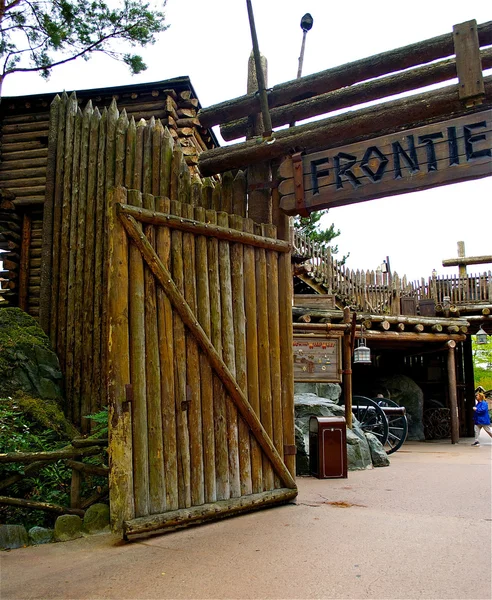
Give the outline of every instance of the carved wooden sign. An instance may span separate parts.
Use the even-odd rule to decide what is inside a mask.
[[[321,338],[321,337],[298,336],[294,335],[293,340],[294,381],[299,382],[326,382],[340,383],[342,380],[341,369],[341,350],[340,337]]]
[[[291,157],[284,160],[279,167],[281,207],[287,214],[298,214],[300,205],[296,203],[296,185],[303,187],[305,208],[309,212],[438,186],[492,175],[492,110],[486,110],[443,122],[331,149],[315,152],[302,156],[302,179],[295,180]]]

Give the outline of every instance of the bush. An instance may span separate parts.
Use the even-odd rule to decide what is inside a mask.
[[[77,434],[77,430],[66,420],[55,401],[40,400],[23,394],[0,399],[0,452],[29,452],[58,450],[67,446],[72,438]],[[37,471],[4,489],[0,493],[9,496],[57,504],[63,506],[69,506],[72,471],[63,460],[44,465]],[[55,514],[37,510],[32,510],[0,505],[0,522],[7,524],[22,524],[27,528],[34,526],[52,527],[56,518]],[[89,496],[106,484],[106,478],[94,476],[87,476],[82,485],[82,497]],[[23,473],[25,466],[21,463],[0,464],[0,482],[17,473]],[[85,462],[101,466],[106,458],[104,454],[86,458]]]

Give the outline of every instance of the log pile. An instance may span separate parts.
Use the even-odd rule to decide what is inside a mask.
[[[362,335],[368,339],[391,340],[399,339],[408,341],[435,342],[451,340],[458,341],[463,341],[468,331],[469,322],[465,319],[453,318],[447,319],[435,317],[378,315],[363,313],[356,313],[356,329],[358,337]],[[347,331],[352,325],[343,322],[343,311],[294,306],[292,310],[294,325],[294,331],[310,331],[314,332]]]

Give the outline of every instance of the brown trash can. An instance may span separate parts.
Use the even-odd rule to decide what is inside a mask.
[[[321,417],[311,416],[309,424],[309,462],[311,475],[318,478],[347,478],[347,457],[346,434],[346,421],[344,417]]]

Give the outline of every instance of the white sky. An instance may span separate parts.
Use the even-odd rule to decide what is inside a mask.
[[[453,25],[472,19],[482,23],[492,19],[492,3],[488,0],[414,0],[409,3],[398,3],[393,0],[337,2],[326,0],[252,0],[260,49],[268,60],[268,85],[273,86],[296,77],[302,34],[299,20],[308,11],[314,17],[314,27],[307,35],[303,75],[309,74],[452,31]],[[58,67],[48,82],[33,74],[19,74],[5,79],[3,96],[121,85],[160,80],[188,75],[204,107],[245,94],[248,57],[251,51],[251,40],[245,0],[167,0],[166,15],[170,27],[155,46],[140,51],[149,68],[139,76],[131,77],[125,67],[103,56]],[[347,265],[355,269],[374,269],[389,255],[392,270],[411,279],[430,276],[433,267],[441,274],[451,274],[457,270],[442,267],[441,260],[457,256],[457,241],[464,240],[467,256],[492,254],[492,177],[474,181],[332,209],[326,218],[342,231],[337,241],[341,255],[351,252]],[[489,270],[490,264],[469,268],[469,272]]]

